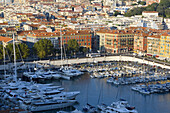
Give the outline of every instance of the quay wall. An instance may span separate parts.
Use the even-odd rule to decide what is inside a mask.
[[[24,64],[35,64],[33,65],[40,63],[48,64],[46,63],[48,63],[52,65],[60,66],[62,64],[68,64],[81,63],[92,62],[107,61],[114,61],[112,60],[119,61],[132,61],[141,63],[145,63],[146,64],[159,66],[163,68],[170,69],[170,66],[164,65],[165,64],[156,63],[152,61],[144,60],[146,59],[141,59],[129,56],[107,56],[105,57],[100,57],[90,58],[86,58],[68,59],[68,60],[66,59],[61,61],[61,60],[50,61],[48,60],[42,60],[31,62],[27,62]],[[6,65],[6,69],[9,69],[9,66],[12,67],[13,67],[13,65],[11,62],[10,65],[8,65],[10,64]],[[0,65],[0,70],[3,70],[4,69],[4,65]],[[22,63],[20,62],[21,63],[17,63],[17,65]],[[25,68],[28,68],[28,66],[26,67],[25,65]]]
[[[146,60],[133,57],[129,56],[107,56],[105,57],[101,57],[89,58],[85,58],[77,59],[79,58],[75,59],[64,60],[60,61],[62,60],[51,61],[47,60],[49,61],[45,60],[47,61],[36,61],[38,62],[45,63],[49,63],[53,65],[58,65],[58,66],[62,64],[70,64],[79,63],[92,62],[107,61],[113,61],[111,60],[120,61],[133,61],[141,63],[145,63],[146,64],[159,66],[163,68],[170,69],[170,66],[165,65],[153,62],[154,61],[150,61]]]

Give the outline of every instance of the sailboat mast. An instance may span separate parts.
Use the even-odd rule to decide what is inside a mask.
[[[63,64],[62,59],[63,61],[62,56],[63,51],[62,48],[62,37],[61,26],[60,27],[60,40],[61,52],[61,67]]]
[[[5,55],[5,51],[4,44],[4,40],[3,43],[3,51],[4,63],[4,73],[6,76],[6,72],[5,61],[5,57],[6,59]]]
[[[17,79],[17,75],[16,66],[16,57],[15,44],[15,38],[13,33],[13,44],[14,56],[14,64],[15,68],[14,75],[14,81],[18,80]]]

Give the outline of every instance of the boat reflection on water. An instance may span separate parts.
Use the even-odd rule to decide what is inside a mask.
[[[90,78],[90,74],[86,73],[80,77],[72,79],[73,80],[67,81],[69,80],[55,81],[51,81],[56,85],[61,85],[66,91],[70,91],[75,90],[82,92],[76,97],[76,100],[80,103],[73,106],[79,110],[83,110],[83,105],[84,107],[87,103],[87,96],[88,98],[88,104],[93,105],[91,106],[97,107],[98,103],[98,100],[101,89],[102,84],[103,85],[103,89],[102,93],[103,93],[101,98],[103,98],[101,103],[103,103],[107,105],[109,105],[113,102],[117,102],[118,99],[122,98],[128,101],[128,104],[132,106],[135,106],[135,109],[140,113],[169,113],[170,107],[169,109],[170,103],[170,93],[162,94],[143,95],[138,93],[131,90],[131,87],[135,85],[132,84],[128,85],[120,85],[108,84],[107,82],[107,78],[99,79],[92,79]],[[88,97],[87,94],[87,85],[88,87]]]

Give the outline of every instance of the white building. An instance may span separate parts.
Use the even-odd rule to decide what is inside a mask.
[[[103,4],[107,6],[109,6],[116,7],[116,2],[120,0],[104,0]]]
[[[143,11],[142,14],[142,16],[147,17],[158,17],[158,12],[156,11]]]

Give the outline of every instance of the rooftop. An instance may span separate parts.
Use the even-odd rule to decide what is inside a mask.
[[[7,42],[12,41],[10,40],[14,40],[11,38],[0,36],[0,41]]]
[[[159,13],[156,11],[144,11],[141,13]]]

